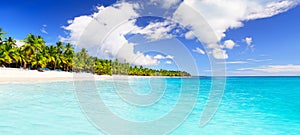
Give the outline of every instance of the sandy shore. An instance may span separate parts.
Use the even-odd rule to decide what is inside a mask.
[[[102,76],[84,73],[76,73],[64,72],[52,71],[48,71],[40,72],[36,70],[27,70],[11,68],[0,68],[0,82],[36,82],[43,81],[41,82],[50,81],[65,81],[84,80],[95,80],[93,79],[99,80],[103,80],[112,79],[112,77],[110,76],[104,75]]]
[[[145,78],[149,78],[149,76],[119,76],[99,75],[95,75],[87,73],[72,73],[68,72],[48,71],[40,72],[36,70],[27,70],[12,68],[0,68],[0,82],[41,82],[60,81],[73,81],[92,80],[111,80],[120,79]],[[153,77],[156,78],[166,78],[164,77]]]

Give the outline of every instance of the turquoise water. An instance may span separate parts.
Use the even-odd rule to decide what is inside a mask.
[[[227,134],[300,134],[300,77],[229,77],[227,80],[223,98],[213,118],[205,127],[199,127],[199,122],[204,108],[210,92],[211,78],[200,78],[200,90],[197,101],[192,111],[182,125],[170,134],[178,135],[187,134],[191,135],[206,134],[212,135]],[[0,84],[0,134],[10,135],[19,134],[31,135],[34,134],[43,134],[47,135],[60,134],[65,135],[70,134],[74,135],[79,134],[102,134],[82,112],[78,101],[73,82],[51,82],[49,83],[4,83]],[[196,82],[199,82],[198,78],[184,79],[189,85],[182,88],[187,91],[180,91],[182,79],[170,78],[168,79],[154,79],[154,83],[160,83],[165,84],[166,88],[162,97],[155,104],[145,107],[137,106],[124,102],[115,92],[115,85],[124,83],[124,80],[116,81],[97,81],[96,85],[99,95],[103,100],[106,106],[116,115],[129,121],[144,122],[158,119],[167,115],[174,107],[178,101],[179,96],[182,95],[186,98],[185,103],[189,105],[189,99],[191,91],[197,87]],[[130,79],[128,82],[133,90],[140,95],[150,94],[149,79]],[[91,90],[89,86],[86,86],[86,91]],[[154,125],[153,128],[161,128]],[[138,132],[141,135],[147,133]]]

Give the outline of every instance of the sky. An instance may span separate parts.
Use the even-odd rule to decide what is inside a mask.
[[[92,55],[105,59],[116,59],[125,60],[133,65],[142,65],[153,69],[184,70],[194,75],[204,76],[208,75],[249,76],[287,76],[300,75],[300,37],[300,8],[298,0],[212,0],[208,1],[190,0],[142,0],[138,1],[132,0],[113,1],[107,0],[12,0],[0,2],[0,27],[7,32],[6,36],[13,36],[21,46],[23,44],[18,41],[23,39],[30,33],[43,36],[48,45],[54,45],[57,41],[70,42],[78,48],[87,48]]]

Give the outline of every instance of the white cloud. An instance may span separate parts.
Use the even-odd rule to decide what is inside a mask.
[[[249,47],[252,43],[253,42],[251,37],[247,37],[245,38],[245,42],[246,42]]]
[[[299,73],[300,71],[300,65],[294,65],[290,64],[292,65],[271,65],[258,67],[248,68],[241,68],[236,70],[241,71],[258,71],[272,73],[285,73],[290,72]]]
[[[163,22],[152,22],[148,25],[146,27],[142,28],[138,27],[134,29],[136,30],[131,31],[132,34],[141,34],[145,36],[148,39],[152,41],[155,41],[165,39],[169,39],[173,38],[173,34],[168,33],[177,26],[173,23],[169,21],[165,21]]]
[[[208,51],[212,50],[211,53],[215,56],[221,56],[220,54],[226,57],[217,57],[220,58],[228,58],[226,52],[227,51],[221,51],[222,49],[220,45],[210,45],[213,44],[218,44],[219,41],[226,36],[225,33],[228,29],[238,28],[243,26],[243,21],[251,20],[256,19],[268,17],[281,13],[295,6],[300,1],[287,0],[283,1],[281,0],[277,0],[270,2],[264,2],[257,0],[194,0],[184,0],[174,14],[173,18],[179,22],[186,27],[190,28],[193,32],[200,40],[203,43],[207,46]]]
[[[94,13],[91,15],[85,15],[77,17],[76,17],[72,20],[68,20],[68,22],[73,22],[67,26],[63,26],[64,29],[70,32],[69,37],[60,39],[64,41],[72,42],[81,47],[88,47],[97,45],[109,35],[111,30],[116,26],[121,25],[118,23],[122,22],[126,22],[131,19],[134,18],[138,17],[138,15],[133,8],[137,6],[136,5],[122,2],[124,3],[118,3],[108,7],[104,7],[102,6],[97,8],[98,10]],[[128,30],[126,31],[129,31],[135,27],[136,26],[127,28]],[[123,33],[119,34],[124,34],[124,30]]]
[[[156,59],[149,55],[145,55],[141,52],[134,52],[134,44],[130,42],[124,37],[134,29],[138,29],[135,25],[135,20],[131,20],[139,16],[134,9],[138,7],[138,5],[121,2],[108,7],[99,6],[97,11],[91,15],[80,16],[68,21],[69,25],[67,26],[63,26],[64,29],[70,32],[69,37],[65,38],[61,37],[61,41],[70,42],[76,45],[80,48],[87,48],[92,54],[96,55],[96,53],[104,54],[115,57],[121,60],[125,60],[131,64],[140,65],[156,65],[159,63]],[[117,23],[123,22],[125,23],[121,25]],[[98,48],[100,48],[100,52],[97,52]],[[120,27],[114,27],[118,25]],[[112,31],[110,30],[115,29]]]
[[[247,61],[256,62],[262,62],[271,61],[273,59],[260,59],[262,60],[256,59],[247,59]]]
[[[195,37],[195,36],[192,31],[190,31],[186,33],[185,36],[186,39],[194,39]]]
[[[39,30],[43,33],[46,34],[48,34],[48,32],[46,30],[47,24],[46,26],[45,24],[41,26],[43,27]]]
[[[246,61],[228,61],[220,63],[221,64],[245,64],[249,62]]]
[[[129,62],[136,65],[158,65],[159,63],[160,62],[152,57],[153,56],[147,55],[142,54],[144,53],[138,52],[135,54],[130,54],[133,56],[129,58],[128,62]]]
[[[204,50],[203,50],[198,47],[195,49],[191,51],[204,55],[205,54],[206,54]]]
[[[297,0],[280,0],[282,1],[276,0],[275,1],[267,3],[266,4],[262,6],[254,7],[249,11],[248,12],[247,17],[246,15],[246,20],[251,20],[261,18],[271,17],[280,13],[284,12],[297,5],[300,2]]]
[[[172,7],[173,6],[177,5],[181,0],[150,0],[151,3],[155,3],[160,5],[158,6],[164,7],[162,8],[168,9]]]
[[[156,59],[164,59],[165,57],[159,54],[153,57]]]
[[[246,41],[247,47],[248,48],[253,51],[255,46],[252,44],[253,40],[252,37],[246,37],[244,40],[245,43]]]
[[[224,48],[230,49],[234,49],[232,48],[236,46],[236,43],[232,40],[226,40],[224,43]]]
[[[23,46],[24,44],[25,43],[20,40],[17,40],[16,38],[16,45],[19,47]]]
[[[171,55],[164,56],[160,54],[157,55],[153,57],[156,59],[173,59],[175,57]]]
[[[49,33],[44,29],[46,28],[42,28],[41,31],[42,33],[47,34]]]
[[[174,56],[170,55],[168,55],[167,54],[166,59],[174,59]]]
[[[227,59],[228,57],[228,53],[227,55],[226,50],[218,49],[213,49],[212,52],[212,56],[213,54],[214,58],[219,59]]]
[[[220,62],[220,64],[242,64],[253,63],[264,62],[273,60],[271,59],[260,59],[262,60],[256,59],[247,59],[243,61],[230,61]]]
[[[172,64],[172,61],[166,61],[165,64],[170,64],[168,65]]]
[[[84,47],[96,52],[98,47],[102,51],[108,51],[113,56],[123,59],[125,59],[133,64],[138,64],[155,65],[159,63],[153,56],[145,55],[141,52],[134,52],[134,48],[135,44],[131,43],[125,38],[126,34],[141,34],[151,41],[155,41],[163,39],[169,39],[175,36],[169,33],[178,26],[170,21],[158,22],[151,22],[150,24],[143,28],[136,26],[134,18],[140,17],[140,10],[145,9],[135,2],[127,3],[122,1],[111,6],[105,7],[98,7],[98,11],[97,11],[91,15],[85,15],[77,17],[72,20],[68,20],[68,26],[64,26],[63,28],[70,32],[68,37],[60,37],[61,41],[70,42],[77,45],[79,47]],[[185,33],[185,38],[192,39],[195,34],[206,47],[208,53],[218,59],[227,59],[228,55],[225,48],[232,49],[236,44],[232,41],[225,41],[223,46],[218,43],[226,36],[225,33],[228,29],[238,28],[243,26],[243,21],[251,20],[261,18],[270,17],[288,10],[298,3],[298,1],[286,0],[278,0],[263,2],[256,0],[185,0],[180,4],[178,8],[169,19],[177,21],[185,27],[190,29],[190,32]],[[172,8],[172,6],[178,5],[181,0],[152,0],[149,2],[155,2],[160,5],[165,9]],[[204,50],[200,51],[198,49],[198,53],[205,54]],[[121,50],[126,50],[120,54]],[[120,22],[124,22],[124,24],[119,24]],[[253,47],[252,43],[250,47]]]
[[[110,52],[111,55],[117,57],[118,59],[125,60],[130,63],[132,64],[139,65],[157,65],[159,64],[158,60],[151,56],[147,55],[143,55],[143,53],[141,52],[134,53],[134,44],[129,42],[124,36],[132,30],[129,28],[135,28],[135,21],[130,21],[120,26],[110,33],[108,37],[106,38],[101,46],[102,48],[100,49]]]
[[[73,22],[73,20],[68,20],[67,22],[68,24],[72,24]]]
[[[70,32],[69,35],[69,37],[65,38],[64,37],[60,37],[60,39],[61,41],[70,42],[73,44],[75,44],[81,47],[85,47],[83,45],[81,46],[77,44],[78,40],[80,40],[80,38],[83,33],[85,29],[89,24],[91,21],[92,23],[93,17],[91,16],[82,16],[78,17],[75,17],[73,21],[67,26],[65,26],[61,27]],[[67,22],[71,22],[70,20]]]

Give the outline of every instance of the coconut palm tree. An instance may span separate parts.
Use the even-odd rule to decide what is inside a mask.
[[[38,69],[39,68],[45,68],[47,65],[48,59],[42,54],[44,53],[38,52],[35,57],[31,62],[32,66],[34,66]]]
[[[12,63],[13,60],[12,59],[10,56],[10,50],[7,45],[3,44],[1,44],[0,49],[0,62],[1,66],[5,66],[3,65]]]
[[[8,53],[10,57],[13,61],[14,62],[16,67],[18,66],[18,64],[22,62],[21,56],[20,56],[17,45],[16,44],[16,40],[15,40],[11,37],[9,37],[5,42],[5,43],[8,48]]]
[[[80,52],[75,53],[74,49],[70,43],[65,44],[61,42],[57,42],[55,46],[46,46],[44,39],[40,36],[36,36],[32,34],[28,34],[26,38],[22,42],[26,43],[21,47],[17,47],[16,42],[13,38],[9,37],[10,38],[4,38],[5,31],[4,33],[0,27],[0,65],[4,66],[12,66],[11,62],[17,65],[16,66],[23,64],[25,69],[27,65],[28,65],[37,69],[46,67],[54,69],[60,69],[65,71],[69,71],[72,67],[76,71],[92,72],[98,74],[109,74],[107,75],[118,74],[140,75],[149,76],[153,75],[174,76],[190,76],[190,74],[184,71],[155,70],[141,66],[137,67],[137,66],[132,67],[130,64],[125,61],[120,61],[117,59],[113,61],[111,60],[102,60],[95,57],[90,56],[85,48],[82,48]]]
[[[3,29],[1,27],[0,29],[0,44],[2,44],[2,40],[5,39],[4,34],[7,34],[1,30]]]
[[[55,66],[61,69],[64,67],[64,63],[66,63],[66,62],[63,56],[64,46],[64,44],[63,43],[59,41],[59,42],[56,43],[56,50],[57,48],[56,53],[56,62]]]
[[[57,62],[56,62],[58,58],[58,55],[56,46],[51,46],[46,48],[48,48],[49,57],[48,58],[49,65],[51,65],[52,69],[55,70],[56,68],[56,66]]]
[[[24,39],[24,43],[25,43],[22,47],[21,52],[22,50],[25,59],[24,63],[24,67],[25,69],[27,64],[33,64],[30,62],[33,61],[38,61],[39,56],[37,56],[37,53],[41,52],[43,47],[45,47],[45,43],[44,39],[40,36],[36,36],[32,34],[28,34],[28,36]],[[37,64],[34,64],[36,67],[37,69]],[[34,65],[30,65],[32,66]],[[36,60],[33,60],[34,59]]]
[[[9,37],[9,38],[4,41],[4,42],[0,44],[0,62],[3,67],[5,63],[6,64],[10,64],[14,62],[16,65],[16,67],[19,61],[20,63],[21,59],[21,58],[18,52],[18,49],[16,45],[16,41],[13,38]]]
[[[63,53],[63,55],[65,59],[66,65],[66,69],[67,71],[72,68],[72,66],[73,62],[72,62],[74,58],[74,50],[71,44],[69,43],[67,43],[65,47],[65,49]]]

